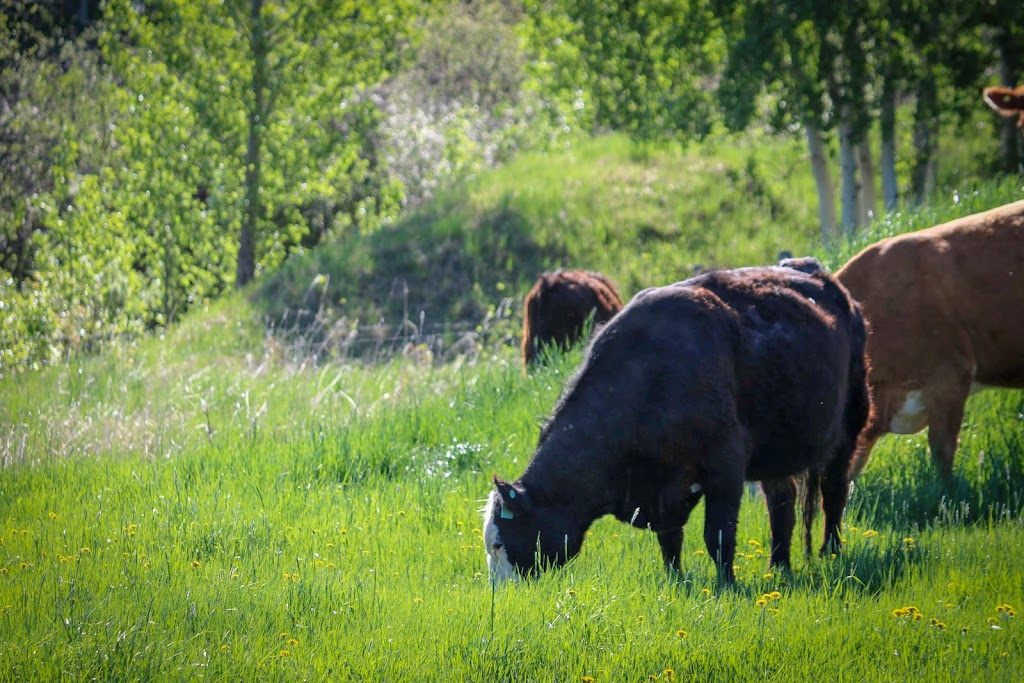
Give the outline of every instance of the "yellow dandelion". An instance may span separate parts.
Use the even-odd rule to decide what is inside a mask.
[[[589,676],[583,676],[580,680],[584,683],[594,683],[595,679],[593,677]]]
[[[946,608],[954,608],[957,606],[953,603],[945,603],[944,606]]]
[[[766,610],[770,613],[775,614],[780,614],[781,610],[777,608],[769,608]]]
[[[87,547],[82,547],[79,551],[83,554],[89,554],[91,553],[91,549]]]
[[[335,546],[336,545],[332,542],[328,542],[325,544],[327,548],[334,548]]]
[[[419,604],[419,603],[423,603],[423,598],[419,597],[415,597],[417,598],[414,598],[413,602]]]
[[[279,632],[278,637],[282,639],[286,638],[288,635],[288,633],[283,631],[281,632]]]
[[[331,562],[328,562],[327,565],[328,568],[333,568],[336,566],[335,563]]]
[[[7,567],[0,567],[0,574],[7,574],[8,572],[8,571]]]
[[[27,564],[29,563],[24,562],[20,563],[20,568],[23,570],[28,569],[29,565]]]
[[[226,644],[220,646],[220,651],[225,652],[229,650],[231,648]]]
[[[192,560],[191,563],[191,567],[194,568],[198,568],[202,566],[201,562],[197,560]]]
[[[702,588],[700,592],[701,592],[701,594],[705,596],[710,596],[711,592],[709,588]]]
[[[754,539],[747,540],[747,544],[755,548],[760,548],[761,546],[760,542]]]
[[[878,532],[870,529],[863,532],[862,536],[866,538],[870,538],[874,537],[878,535]]]
[[[665,669],[662,673],[662,677],[673,682],[675,673],[673,669]]]
[[[854,526],[850,526],[849,529],[851,532],[855,532],[859,531],[858,527]]]
[[[144,569],[147,569],[151,567],[151,563],[149,561],[145,561],[142,566],[143,566]]]
[[[769,597],[776,600],[781,599],[782,595],[779,591],[772,591],[769,595]]]
[[[696,549],[693,554],[696,556],[703,556],[706,552],[702,549]]]
[[[577,594],[575,593],[577,593],[576,589],[571,588],[566,591],[568,595],[572,596]]]
[[[681,630],[677,630],[676,634],[678,638],[684,639],[688,637],[688,632],[685,630],[679,629]]]
[[[347,529],[343,528],[340,531],[341,534],[347,534]]]
[[[765,573],[763,576],[764,579],[770,579],[774,577],[774,574],[772,573]]]
[[[619,534],[615,533],[614,533],[610,536],[614,539],[615,539],[619,538]]]
[[[643,622],[645,620],[645,616],[643,615],[638,615],[637,617],[637,621],[639,622]]]
[[[762,597],[762,598],[758,599],[755,604],[759,607],[763,607],[767,606],[767,600]]]
[[[23,535],[27,535],[29,532],[29,530],[27,529],[22,529],[20,533]]]
[[[279,656],[284,657],[289,656],[290,654],[289,650],[283,649],[279,651]]]
[[[902,608],[897,608],[892,611],[892,616],[896,618],[900,618],[908,616],[908,612]]]
[[[296,639],[292,638],[287,641],[288,646],[296,647],[299,645],[299,641]]]
[[[57,513],[50,511],[49,513],[49,517],[51,520],[55,520],[59,518],[58,517]]]

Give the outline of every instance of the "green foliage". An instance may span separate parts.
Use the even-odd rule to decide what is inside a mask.
[[[700,0],[671,0],[641,4],[599,0],[583,2],[563,2],[559,0],[530,0],[524,4],[528,20],[522,28],[536,56],[531,70],[568,126],[590,132],[616,129],[643,139],[701,136],[713,130],[717,116],[712,103],[711,84],[720,67],[714,22],[707,3]]]

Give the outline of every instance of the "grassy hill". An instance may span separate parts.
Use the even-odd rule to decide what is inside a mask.
[[[817,200],[803,142],[752,133],[688,146],[640,147],[621,135],[609,135],[586,141],[558,155],[530,154],[445,192],[414,212],[372,234],[354,236],[293,257],[251,291],[251,301],[275,335],[301,347],[341,356],[425,343],[437,355],[466,335],[508,343],[517,335],[522,297],[542,271],[565,266],[599,270],[614,278],[626,298],[644,288],[685,279],[698,267],[728,267],[773,263],[781,250],[834,258],[823,251],[817,221]],[[916,226],[958,206],[946,207],[958,192],[961,209],[984,205],[986,198],[973,199],[978,163],[969,140],[950,140],[939,164],[942,192],[931,213],[925,208]],[[882,223],[863,233],[856,244],[886,228]]]
[[[544,269],[579,267],[602,271],[616,280],[625,297],[647,287],[688,278],[696,266],[731,266],[773,262],[780,249],[806,253],[818,238],[813,185],[798,141],[740,139],[732,143],[689,148],[641,149],[622,136],[605,136],[590,141],[562,155],[528,155],[444,194],[409,216],[373,234],[351,238],[292,259],[255,289],[254,302],[273,324],[307,320],[317,311],[332,322],[346,320],[346,328],[381,325],[376,334],[394,334],[405,320],[426,327],[418,332],[451,333],[471,329],[487,318],[518,318],[521,298]],[[510,298],[514,304],[503,308],[500,302]]]

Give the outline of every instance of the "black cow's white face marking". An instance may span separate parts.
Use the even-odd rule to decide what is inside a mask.
[[[495,516],[499,513],[500,504],[498,491],[492,490],[488,497],[483,516],[483,537],[491,581],[498,584],[511,580],[518,580],[518,575],[509,558],[500,534]]]
[[[519,484],[510,484],[495,478],[496,487],[489,495],[483,522],[485,547],[492,580],[497,583],[536,573],[542,566],[561,566],[579,552],[585,530],[574,523],[569,511],[550,505],[535,505],[531,495]]]

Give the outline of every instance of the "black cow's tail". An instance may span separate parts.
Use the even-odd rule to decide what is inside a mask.
[[[804,528],[805,555],[809,559],[813,556],[812,531],[814,520],[821,503],[821,486],[822,472],[813,467],[806,472],[803,489],[802,519]]]

